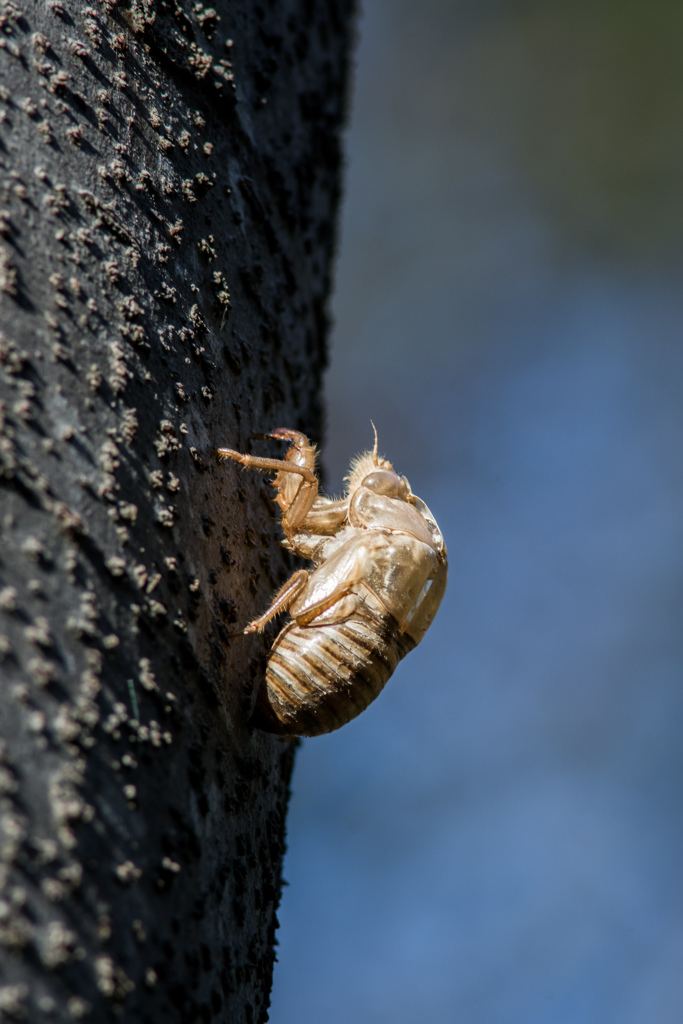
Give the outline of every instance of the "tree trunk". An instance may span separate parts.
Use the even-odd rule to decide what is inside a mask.
[[[0,368],[2,377],[0,527],[0,1018],[41,1021],[252,1022],[267,1020],[288,786],[295,749],[248,724],[268,648],[267,637],[230,637],[262,608],[296,563],[279,546],[275,511],[264,479],[213,459],[216,445],[248,450],[250,433],[290,425],[320,439],[326,315],[340,169],[339,142],[351,17],[350,0],[216,1],[216,10],[185,0],[4,0],[0,0]]]

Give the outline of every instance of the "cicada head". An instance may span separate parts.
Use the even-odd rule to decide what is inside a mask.
[[[389,461],[378,456],[378,442],[376,429],[373,451],[367,451],[354,457],[351,462],[349,473],[344,479],[347,484],[346,494],[350,499],[361,485],[366,486],[377,493],[407,501],[412,502],[412,493],[407,479],[397,475]]]

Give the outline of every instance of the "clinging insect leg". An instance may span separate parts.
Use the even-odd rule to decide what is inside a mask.
[[[280,494],[277,500],[283,510],[283,526],[291,530],[301,525],[314,503],[318,493],[318,481],[313,470],[289,461],[259,457],[248,454],[242,454],[228,448],[218,448],[215,453],[221,458],[231,458],[239,462],[246,468],[292,474],[301,478],[301,483],[291,502],[286,501]]]
[[[294,572],[292,576],[286,581],[277,593],[270,605],[263,614],[251,622],[242,632],[246,634],[260,631],[279,613],[286,610],[292,602],[304,589],[309,579],[309,573],[303,569]]]
[[[247,453],[243,454],[228,448],[217,448],[214,453],[221,458],[231,458],[241,463],[244,467],[276,472],[284,471],[293,473],[302,477],[309,486],[313,485],[317,487],[318,481],[314,474],[310,469],[282,460],[254,456]]]
[[[318,494],[318,482],[316,477],[315,488],[305,481],[300,481],[292,488],[292,477],[278,477],[275,482],[279,492],[277,501],[283,512],[283,528],[287,536],[303,524],[315,502]],[[270,437],[277,440],[289,442],[289,447],[285,455],[285,461],[289,464],[298,465],[314,471],[316,454],[315,447],[304,434],[299,431],[280,427],[270,432]]]

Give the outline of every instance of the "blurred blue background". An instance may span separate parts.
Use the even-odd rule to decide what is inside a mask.
[[[423,644],[403,662],[378,702],[341,732],[303,743],[294,775],[272,1019],[277,1024],[679,1024],[683,1018],[683,515],[683,4],[595,0],[365,0],[358,47],[327,392],[329,419],[324,458],[330,492],[339,491],[351,454],[370,446],[372,417],[384,453],[432,508],[449,544],[450,582],[441,612]]]

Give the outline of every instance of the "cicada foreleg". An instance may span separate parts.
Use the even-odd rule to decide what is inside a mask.
[[[290,534],[302,525],[318,496],[318,480],[313,470],[313,449],[309,446],[310,452],[297,443],[284,460],[261,457],[248,454],[243,454],[228,448],[218,448],[215,453],[221,458],[232,458],[246,468],[276,472],[277,476],[274,485],[278,490],[277,501],[282,510],[282,523],[285,534]],[[296,432],[280,430],[264,436],[279,439],[292,439],[288,435],[304,438]],[[299,481],[293,488],[290,483],[293,477],[298,477]],[[303,460],[303,466],[294,461],[297,455]]]

